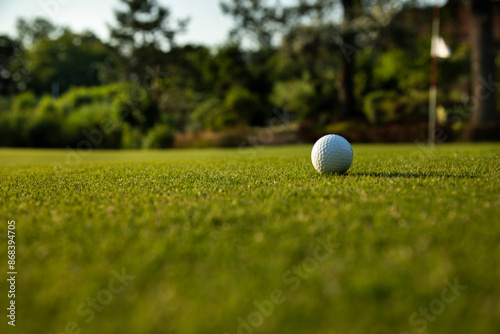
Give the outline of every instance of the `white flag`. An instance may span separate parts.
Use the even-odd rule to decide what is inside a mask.
[[[432,39],[431,50],[431,55],[432,57],[445,58],[449,58],[451,54],[451,50],[450,49],[446,44],[443,38],[439,36],[436,37]]]

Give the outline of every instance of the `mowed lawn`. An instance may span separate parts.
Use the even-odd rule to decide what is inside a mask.
[[[0,259],[4,276],[7,271],[7,220],[16,220],[16,328],[7,327],[7,280],[1,282],[3,318],[0,331],[10,333],[335,333],[500,333],[500,144],[456,144],[438,146],[434,153],[419,145],[354,145],[354,164],[346,175],[321,175],[314,170],[309,158],[312,145],[269,148],[169,151],[94,151],[82,156],[74,151],[0,149]]]

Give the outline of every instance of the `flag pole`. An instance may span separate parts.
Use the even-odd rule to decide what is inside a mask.
[[[439,20],[440,12],[440,8],[436,5],[434,6],[433,15],[432,35],[431,44],[431,76],[430,80],[429,101],[428,133],[428,142],[430,147],[434,150],[435,142],[436,113],[437,87],[437,75],[438,57],[437,53],[439,33],[440,18]]]

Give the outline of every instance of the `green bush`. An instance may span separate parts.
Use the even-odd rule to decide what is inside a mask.
[[[122,129],[122,135],[121,148],[132,149],[134,149],[141,148],[142,144],[142,140],[143,140],[141,131],[137,128],[132,126],[125,122],[123,122]]]
[[[364,131],[368,129],[368,125],[361,123],[353,121],[338,121],[340,122],[335,122],[328,125],[324,127],[323,132],[329,134],[339,134],[350,131]]]
[[[159,119],[158,119],[160,123],[169,123],[177,129],[181,129],[185,128],[189,120],[189,116],[193,109],[200,101],[200,94],[190,89],[173,85],[171,86],[166,86],[161,88],[161,94],[158,99]]]
[[[286,107],[286,109],[291,111],[296,114],[300,120],[304,120],[313,113],[315,104],[316,96],[313,85],[304,80],[294,80],[296,81],[280,82],[276,83],[269,99],[271,103],[278,107]]]
[[[67,114],[73,111],[79,107],[89,103],[95,102],[92,92],[88,89],[82,88],[73,88],[67,92],[61,97],[59,101],[62,111]]]
[[[12,99],[4,96],[0,96],[0,112],[5,112],[11,110],[12,103]]]
[[[204,128],[216,131],[221,131],[236,125],[239,119],[237,113],[233,110],[228,109],[223,102],[216,98],[209,98],[197,106],[191,115],[191,120],[194,124],[196,128]]]
[[[35,116],[43,116],[45,115],[60,116],[60,111],[57,102],[49,95],[44,95],[38,104],[35,109]]]
[[[11,112],[2,112],[0,115],[0,146],[5,147],[23,147],[28,146],[28,141],[26,133],[28,120],[27,116],[23,114]]]
[[[63,147],[62,126],[60,119],[52,115],[40,115],[32,118],[28,124],[27,132],[29,141],[28,142],[30,147],[39,147],[48,148]]]
[[[394,91],[389,91],[380,90],[369,93],[364,99],[363,104],[363,111],[368,120],[373,123],[381,123],[386,121],[390,121],[396,119],[396,115],[398,94]]]
[[[148,125],[152,125],[154,117],[155,107],[148,91],[138,85],[128,85],[117,94],[113,101],[113,110],[126,122],[134,126],[139,126],[145,129]]]
[[[35,108],[38,102],[38,101],[35,95],[31,91],[27,91],[19,94],[13,98],[12,105],[12,110],[16,112],[22,112],[31,110]]]
[[[415,119],[419,119],[423,121],[427,120],[428,115],[429,95],[428,90],[414,90],[405,94],[401,94],[399,100],[399,105],[397,108],[397,112],[400,117]],[[437,101],[444,101],[444,97],[442,92],[438,92]]]
[[[229,90],[225,99],[224,103],[226,108],[232,113],[238,115],[239,123],[250,124],[258,117],[261,112],[261,108],[259,98],[247,89],[239,86],[235,86]]]
[[[373,69],[374,80],[380,88],[390,86],[405,92],[415,90],[428,89],[429,79],[429,55],[427,54],[417,57],[408,51],[404,51],[399,49],[393,49],[383,53],[378,60]]]
[[[97,103],[111,103],[122,91],[126,90],[126,84],[114,84],[110,85],[97,87],[76,87],[71,89],[61,96],[58,103],[60,110],[65,114],[70,113],[82,106]]]
[[[145,138],[143,142],[143,148],[148,149],[153,149],[168,148],[172,147],[174,139],[174,132],[171,127],[165,124],[159,124],[150,129]]]
[[[73,147],[84,145],[88,146],[90,142],[91,148],[117,148],[121,147],[123,122],[113,111],[110,103],[101,102],[83,106],[72,113],[65,119],[64,136],[66,145]]]

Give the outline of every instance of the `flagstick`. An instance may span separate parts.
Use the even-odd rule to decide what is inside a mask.
[[[437,68],[438,62],[437,53],[439,30],[439,15],[440,9],[437,5],[434,6],[433,17],[432,35],[431,44],[431,74],[429,96],[429,108],[428,131],[428,142],[430,147],[434,150],[435,142],[436,112],[437,88]]]

